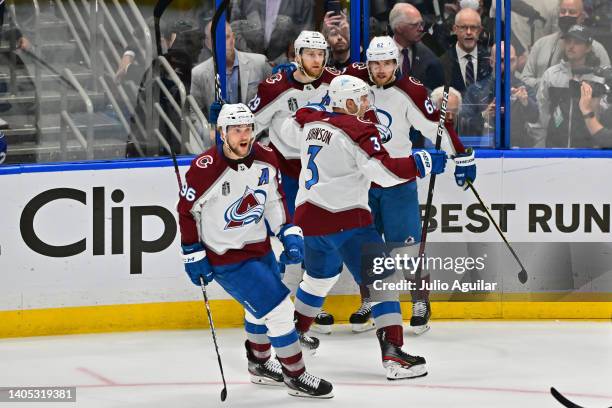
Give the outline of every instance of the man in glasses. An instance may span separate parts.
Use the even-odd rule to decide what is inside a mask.
[[[450,85],[456,89],[464,96],[466,90],[469,86],[490,76],[491,72],[491,68],[488,62],[488,50],[478,46],[478,40],[482,28],[480,15],[474,10],[470,8],[465,8],[458,12],[455,18],[455,24],[453,28],[457,38],[457,43],[446,52],[441,58],[442,63],[444,67],[446,77],[450,79]]]
[[[393,38],[400,51],[399,56],[399,69],[402,76],[409,75],[417,79],[421,82],[430,90],[435,88],[444,84],[444,71],[440,61],[434,53],[421,42],[424,32],[425,24],[422,16],[418,9],[411,4],[403,3],[398,3],[391,10],[389,16],[389,24],[393,33]]]

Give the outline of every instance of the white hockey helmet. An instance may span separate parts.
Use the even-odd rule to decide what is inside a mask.
[[[329,94],[332,103],[332,107],[347,109],[346,102],[351,98],[359,107],[361,104],[362,96],[368,96],[371,107],[374,104],[373,95],[368,84],[362,80],[356,77],[348,75],[339,75],[330,82],[329,89]]]
[[[375,37],[372,39],[366,52],[367,61],[381,61],[394,59],[398,64],[399,58],[399,50],[394,40],[389,36],[381,36],[379,37]]]
[[[254,125],[254,115],[247,106],[241,103],[235,104],[225,104],[223,105],[218,117],[217,124],[225,133],[227,130],[227,126],[234,125]]]
[[[325,50],[327,58],[328,44],[324,36],[320,32],[304,30],[300,32],[299,36],[297,38],[294,42],[295,55],[298,56],[304,48],[316,49],[320,49]]]

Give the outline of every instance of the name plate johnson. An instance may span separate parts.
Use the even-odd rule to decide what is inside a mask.
[[[0,402],[76,402],[76,387],[0,387]]]

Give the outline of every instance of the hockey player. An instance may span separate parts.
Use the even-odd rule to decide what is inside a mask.
[[[300,168],[299,151],[287,145],[281,132],[281,127],[285,119],[293,114],[299,108],[311,103],[320,103],[327,94],[328,85],[331,80],[341,74],[336,69],[325,66],[328,59],[328,44],[323,35],[317,31],[301,31],[294,43],[296,70],[281,71],[264,80],[259,86],[257,95],[249,102],[249,106],[255,115],[256,127],[256,132],[259,133],[267,129],[270,141],[269,145],[277,154],[290,215],[292,218],[295,210],[295,199],[297,192],[297,180],[299,176]],[[301,337],[302,345],[311,349],[316,349],[319,340],[302,333]],[[333,316],[322,313],[319,322],[324,327],[329,327],[333,322]]]
[[[439,112],[429,98],[427,90],[418,80],[407,75],[398,80],[396,73],[398,65],[399,51],[392,37],[384,36],[373,38],[366,52],[367,64],[355,63],[347,71],[369,83],[376,101],[376,107],[368,113],[377,115],[372,121],[377,123],[382,136],[382,142],[391,157],[402,157],[413,148],[409,135],[412,126],[435,144],[438,126]],[[416,180],[412,180],[395,186],[383,187],[374,183],[369,192],[369,203],[377,230],[384,238],[386,243],[419,243],[421,235],[421,221]],[[455,178],[460,186],[464,186],[466,178],[475,181],[476,169],[473,152],[465,149],[451,125],[444,128],[442,149],[449,152],[455,152]],[[410,324],[415,334],[421,334],[429,329],[428,323],[431,313],[428,291],[415,290],[411,292],[413,308]],[[361,331],[372,327],[368,319],[371,309],[366,288],[360,287],[362,298],[362,305],[350,318],[354,331]],[[429,274],[423,270],[422,279],[429,282]]]
[[[254,116],[245,104],[225,104],[218,118],[223,144],[210,149],[194,159],[186,176],[186,182],[181,191],[178,207],[183,257],[186,271],[194,284],[199,285],[201,278],[206,285],[213,280],[245,307],[246,350],[251,381],[258,384],[277,385],[286,384],[290,395],[307,397],[328,398],[333,397],[331,384],[306,372],[294,321],[294,307],[289,296],[289,290],[281,281],[276,260],[271,248],[266,222],[274,234],[278,236],[284,247],[280,260],[286,263],[300,263],[303,258],[303,239],[301,229],[288,222],[288,215],[275,154],[271,149],[254,142]],[[271,358],[271,346],[275,348],[277,360]]]
[[[328,44],[324,37],[321,33],[313,31],[302,31],[294,43],[297,67],[295,71],[281,71],[264,80],[259,86],[257,95],[248,103],[255,116],[256,134],[267,129],[270,141],[269,146],[277,153],[290,215],[293,216],[297,191],[297,180],[299,176],[300,168],[299,151],[289,146],[281,132],[283,122],[300,108],[310,103],[320,103],[326,95],[330,81],[341,73],[332,68],[324,67],[328,57]]]
[[[282,132],[289,145],[300,151],[302,169],[300,173],[294,222],[303,228],[305,239],[305,272],[296,294],[295,302],[298,331],[307,332],[331,287],[338,279],[344,262],[358,284],[373,285],[373,280],[362,273],[362,245],[369,243],[380,244],[384,242],[374,227],[367,200],[367,193],[372,181],[387,187],[413,180],[431,173],[437,174],[444,171],[447,155],[442,151],[431,153],[423,150],[402,158],[391,158],[382,144],[378,130],[374,124],[362,118],[371,103],[369,87],[363,80],[347,75],[341,75],[331,81],[329,89],[333,112],[314,106],[309,106],[299,109],[294,116],[286,120]],[[412,378],[426,375],[425,358],[406,354],[401,348],[403,344],[403,331],[398,292],[372,291],[372,312],[378,329],[377,334],[388,379]],[[395,271],[384,279],[403,279]]]

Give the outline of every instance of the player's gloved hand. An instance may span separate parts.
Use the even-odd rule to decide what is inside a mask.
[[[457,185],[461,187],[465,186],[466,190],[468,188],[467,181],[468,180],[473,183],[476,177],[476,166],[475,157],[473,149],[468,148],[465,153],[461,153],[454,156],[453,159],[456,166],[454,174]]]
[[[291,62],[287,62],[287,63],[278,64],[272,68],[272,72],[273,74],[282,73],[284,72],[288,75],[292,74],[297,68],[296,64],[295,64]]]
[[[221,111],[222,105],[220,101],[214,101],[211,105],[210,107],[209,122],[215,124],[217,123],[220,111]]]
[[[447,159],[446,152],[442,150],[434,150],[430,151],[422,150],[417,150],[412,153],[417,167],[419,177],[423,178],[429,174],[439,174],[444,172]]]
[[[284,264],[297,264],[302,262],[304,255],[304,243],[303,234],[301,228],[288,223],[281,227],[280,231],[277,235],[284,247],[284,251],[281,253],[279,261]]]
[[[6,139],[4,134],[1,130],[0,133],[0,163],[1,165],[4,161],[6,157],[7,147]]]
[[[200,277],[203,278],[205,285],[213,281],[213,270],[206,256],[206,251],[201,243],[197,243],[190,245],[182,245],[182,250],[184,266],[186,272],[193,283],[198,286],[201,286]]]

